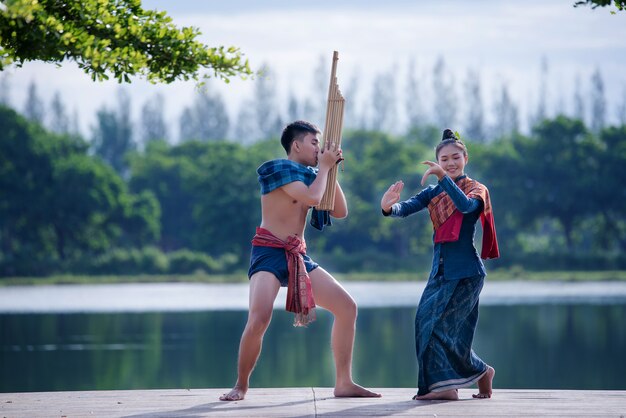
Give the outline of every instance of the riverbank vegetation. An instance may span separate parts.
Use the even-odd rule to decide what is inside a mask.
[[[87,285],[104,284],[147,283],[198,283],[213,284],[236,283],[247,283],[247,277],[245,272],[228,274],[211,275],[199,272],[194,274],[180,275],[114,275],[92,276],[68,275],[56,275],[44,277],[8,277],[0,280],[0,286],[60,285],[81,284]],[[544,271],[527,272],[516,269],[499,269],[489,273],[487,279],[489,281],[561,281],[571,282],[592,281],[626,281],[626,270],[586,271]],[[357,281],[402,282],[423,281],[429,276],[427,271],[415,273],[339,273],[334,275],[340,282]]]
[[[196,271],[213,278],[240,272],[247,268],[251,238],[261,218],[256,168],[265,160],[285,156],[277,138],[245,144],[228,141],[187,141],[174,145],[161,141],[149,141],[144,149],[128,152],[117,169],[85,140],[76,136],[52,133],[7,108],[0,108],[0,265],[0,277],[76,277],[97,276],[99,281],[118,276],[168,281],[177,277],[194,278]],[[619,175],[626,163],[626,125],[607,127],[597,131],[588,129],[581,120],[560,116],[537,123],[529,136],[515,133],[487,142],[465,138],[471,155],[467,174],[487,184],[491,193],[502,257],[487,264],[493,278],[499,270],[530,279],[535,274],[548,279],[560,271],[580,271],[580,277],[590,277],[593,271],[607,271],[606,278],[611,280],[611,271],[626,271],[626,191]],[[344,132],[345,171],[338,174],[350,206],[350,215],[319,232],[309,228],[306,241],[312,257],[330,271],[350,277],[373,277],[378,274],[414,277],[415,270],[427,270],[432,258],[432,226],[425,212],[398,222],[380,215],[379,198],[392,181],[403,179],[406,199],[421,189],[422,161],[433,158],[433,147],[440,138],[440,129],[422,125],[399,137],[377,131],[353,130]],[[480,252],[480,231],[476,243]]]

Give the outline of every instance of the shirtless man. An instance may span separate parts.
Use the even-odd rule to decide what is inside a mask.
[[[287,160],[275,160],[264,163],[258,170],[262,191],[262,221],[255,240],[261,228],[273,238],[285,243],[289,240],[303,240],[307,214],[310,208],[319,204],[324,194],[329,170],[342,159],[342,150],[337,148],[320,149],[319,129],[308,122],[296,121],[287,126],[282,133],[281,142],[287,153]],[[274,301],[281,286],[286,286],[289,281],[285,249],[259,246],[253,244],[250,269],[249,317],[240,341],[237,382],[230,392],[219,398],[224,401],[243,400],[249,387],[249,378],[260,354],[263,338],[271,319]],[[351,368],[357,312],[356,303],[343,287],[327,272],[310,259],[307,255],[301,253],[299,257],[307,271],[316,304],[330,311],[334,316],[331,338],[331,346],[335,362],[336,378],[334,393],[336,397],[381,397],[353,382]],[[337,218],[345,218],[348,212],[345,196],[337,182],[334,209],[329,214]],[[285,166],[296,171],[296,175],[290,172],[287,180],[277,181],[279,174],[285,172]],[[319,164],[317,175],[310,168]],[[280,170],[272,170],[274,164],[280,164]],[[301,173],[304,177],[301,182],[298,178]]]

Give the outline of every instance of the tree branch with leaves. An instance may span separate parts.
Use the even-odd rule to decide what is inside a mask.
[[[585,0],[583,1],[577,1],[574,3],[574,7],[583,6],[591,6],[592,10],[598,7],[604,7],[613,5],[620,11],[626,11],[626,1],[622,0]],[[611,11],[612,15],[616,13],[615,11]]]
[[[67,0],[62,2],[53,0],[0,0],[0,71],[12,63],[20,66],[29,61],[41,61],[59,64],[65,60],[74,61],[94,80],[107,80],[111,74],[120,82],[130,82],[132,76],[142,77],[153,83],[169,83],[179,80],[199,80],[213,77],[220,78],[227,82],[234,76],[246,77],[252,74],[248,62],[237,47],[210,47],[198,41],[199,29],[192,27],[177,28],[165,12],[142,9],[140,0]]]

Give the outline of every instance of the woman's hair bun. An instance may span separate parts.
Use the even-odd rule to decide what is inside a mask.
[[[449,139],[451,139],[458,140],[458,139],[455,133],[450,129],[445,129],[443,132],[442,141]]]

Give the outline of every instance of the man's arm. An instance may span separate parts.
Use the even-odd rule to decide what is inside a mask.
[[[311,185],[307,187],[305,183],[298,181],[287,184],[281,187],[289,196],[308,206],[317,206],[321,201],[325,191],[329,167],[323,167],[321,166],[318,171],[316,178]]]
[[[342,157],[342,151],[335,146],[334,148],[328,148],[319,152],[319,167],[317,175],[315,179],[311,185],[307,187],[304,183],[299,181],[290,183],[281,187],[288,195],[310,207],[319,205],[324,195],[329,171],[331,167],[335,165]],[[330,143],[327,145],[330,147]]]
[[[334,209],[329,214],[334,217],[339,219],[347,217],[348,213],[347,201],[338,181],[336,183],[336,187],[334,203]]]

